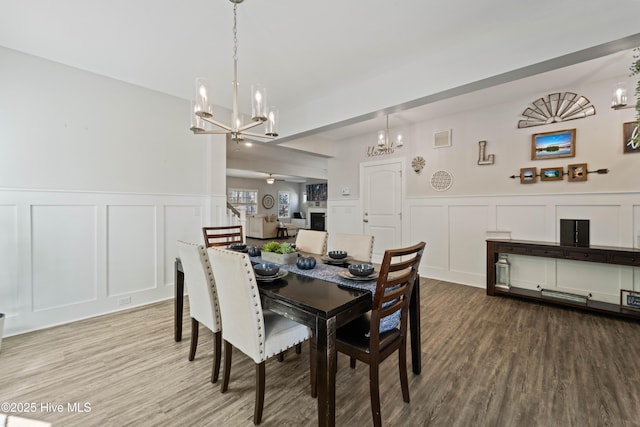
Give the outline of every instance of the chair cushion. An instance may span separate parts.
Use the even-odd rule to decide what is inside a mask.
[[[311,337],[311,330],[306,326],[265,309],[263,313],[265,325],[265,353],[264,358],[266,359],[273,356],[306,340]]]
[[[357,318],[351,322],[339,328],[336,333],[336,340],[345,345],[356,349],[362,352],[369,353],[369,339],[370,325],[371,321],[369,312]],[[396,328],[380,333],[380,351],[400,337],[400,333],[399,329]]]

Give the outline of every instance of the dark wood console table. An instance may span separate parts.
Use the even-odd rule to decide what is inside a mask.
[[[498,260],[499,254],[509,254],[600,263],[636,267],[640,267],[640,249],[600,246],[581,247],[577,246],[566,246],[555,243],[531,241],[507,240],[487,240],[486,261],[486,289],[487,295],[504,295],[540,301],[633,319],[640,319],[640,311],[623,308],[619,305],[589,299],[586,303],[575,302],[557,298],[542,296],[540,291],[514,287],[512,286],[509,290],[495,287],[496,279],[495,264]]]

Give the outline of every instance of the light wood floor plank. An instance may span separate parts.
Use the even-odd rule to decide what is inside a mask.
[[[393,356],[381,365],[381,392],[383,424],[390,426],[612,426],[637,425],[640,421],[640,370],[636,369],[640,352],[640,327],[639,323],[512,299],[486,296],[484,290],[445,282],[422,279],[422,375],[409,375],[411,403],[403,403],[398,378],[397,357]],[[59,426],[252,426],[254,395],[254,363],[237,350],[234,354],[229,391],[221,395],[218,384],[209,383],[213,349],[212,336],[203,327],[195,361],[188,362],[189,338],[188,303],[185,299],[185,325],[182,343],[173,342],[173,305],[170,301],[4,339],[0,356],[0,401],[64,404],[64,413],[39,412],[21,415],[47,421]],[[307,345],[299,356],[290,350],[283,363],[268,361],[263,425],[272,427],[317,425],[316,402],[309,394],[308,349]],[[367,365],[359,363],[355,370],[349,368],[348,359],[340,355],[336,389],[337,402],[336,421],[338,426],[367,426],[371,424]],[[91,403],[90,413],[70,413],[65,406],[72,402]]]

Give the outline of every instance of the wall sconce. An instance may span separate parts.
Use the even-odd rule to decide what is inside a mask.
[[[624,83],[618,83],[615,89],[612,97],[611,108],[615,110],[623,108],[627,106],[627,92]]]

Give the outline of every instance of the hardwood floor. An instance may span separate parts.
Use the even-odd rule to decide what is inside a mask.
[[[409,374],[410,404],[402,402],[395,356],[381,364],[382,420],[386,426],[611,426],[638,425],[640,410],[640,371],[637,367],[640,353],[640,323],[506,298],[485,296],[485,290],[423,278],[421,301],[422,313],[422,375]],[[202,328],[195,361],[187,361],[189,348],[188,305],[185,299],[185,324],[182,342],[173,341],[173,305],[171,300],[140,308],[4,339],[0,356],[0,402],[36,403],[38,411],[21,415],[50,422],[57,426],[252,426],[254,395],[254,363],[238,351],[234,355],[229,391],[221,395],[218,384],[211,384],[212,335]],[[282,364],[274,360],[267,362],[263,426],[290,426],[317,425],[316,403],[309,393],[308,347],[299,356],[290,350]],[[367,426],[371,424],[367,366],[360,364],[352,371],[346,358],[340,354],[336,393],[336,425],[341,426]],[[90,404],[90,411],[82,413],[68,411],[67,403]],[[64,405],[63,412],[46,411],[46,403]]]

